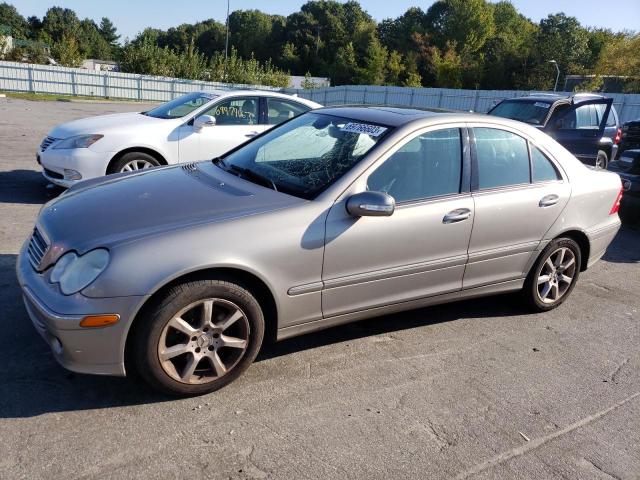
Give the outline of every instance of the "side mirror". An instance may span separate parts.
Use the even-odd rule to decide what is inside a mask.
[[[195,131],[199,132],[205,127],[211,127],[216,125],[216,120],[214,116],[208,115],[201,115],[194,120],[193,125]]]
[[[368,191],[353,195],[347,200],[346,207],[349,214],[356,217],[369,216],[390,216],[394,213],[395,207],[395,199],[386,193],[373,191]]]

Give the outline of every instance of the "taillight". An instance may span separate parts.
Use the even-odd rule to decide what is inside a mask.
[[[619,192],[617,195],[614,203],[609,214],[609,215],[613,215],[618,213],[619,212],[621,200],[623,195],[623,187],[621,187]]]
[[[618,145],[620,143],[622,136],[622,129],[618,127],[616,135],[614,139],[614,144]]]

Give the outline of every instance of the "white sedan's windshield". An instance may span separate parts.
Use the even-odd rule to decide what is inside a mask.
[[[313,198],[347,172],[369,152],[391,128],[385,126],[367,123],[336,116],[317,113],[307,113],[271,131],[236,151],[216,161],[220,167],[245,179],[288,193],[305,198]]]
[[[146,112],[144,112],[145,115],[157,118],[170,119],[183,117],[215,99],[219,96],[211,93],[195,92],[182,96]]]

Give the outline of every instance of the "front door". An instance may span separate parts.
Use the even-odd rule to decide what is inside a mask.
[[[474,213],[473,201],[468,189],[468,162],[462,160],[467,158],[463,128],[431,128],[413,135],[408,140],[381,159],[354,184],[351,194],[366,190],[386,192],[396,199],[396,211],[389,217],[366,217],[354,218],[347,213],[344,199],[336,203],[329,212],[326,223],[326,241],[323,272],[322,308],[324,317],[328,317],[402,302],[461,289]]]
[[[597,154],[605,142],[611,148],[614,132],[611,139],[603,139],[612,104],[612,99],[608,98],[592,100],[577,103],[567,108],[562,109],[558,115],[553,117],[547,129],[548,133],[584,163],[591,165],[595,165]]]
[[[475,139],[472,158],[473,172],[473,195],[475,207],[475,219],[469,247],[469,262],[466,268],[463,285],[465,289],[523,278],[542,238],[559,216],[569,199],[571,190],[559,167],[537,146],[515,133],[497,128],[475,127],[473,132]]]
[[[209,160],[219,156],[264,131],[266,125],[260,124],[259,105],[259,97],[234,97],[223,99],[199,115],[210,115],[215,117],[217,123],[213,126],[206,126],[198,131],[193,128],[193,118],[188,124],[182,125],[180,133],[180,162]]]

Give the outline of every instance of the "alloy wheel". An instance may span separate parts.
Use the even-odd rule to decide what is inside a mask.
[[[560,247],[552,252],[547,258],[542,267],[538,276],[537,285],[537,293],[540,300],[546,304],[553,304],[562,298],[569,289],[574,280],[576,271],[576,261],[574,252],[570,249],[566,247]]]
[[[211,298],[194,302],[180,311],[167,323],[161,334],[158,345],[158,357],[163,370],[174,380],[188,384],[199,384],[211,382],[224,376],[234,368],[244,355],[248,347],[250,330],[248,319],[239,306],[227,300],[216,298]]]
[[[156,166],[147,160],[141,159],[137,159],[128,162],[123,166],[120,172],[128,172],[151,168]]]

